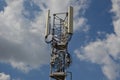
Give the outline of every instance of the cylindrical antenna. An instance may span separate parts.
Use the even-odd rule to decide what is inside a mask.
[[[68,10],[68,33],[71,34],[73,33],[73,7],[71,5]]]
[[[47,37],[50,33],[50,11],[49,9],[47,14],[46,21],[46,27],[45,34],[45,38],[47,38]]]

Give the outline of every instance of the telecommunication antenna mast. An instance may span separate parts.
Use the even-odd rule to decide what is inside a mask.
[[[53,22],[51,25],[51,21],[50,10],[48,10],[46,22],[45,38],[46,43],[50,43],[51,45],[52,50],[51,54],[50,65],[50,80],[65,80],[68,74],[70,74],[71,78],[70,76],[70,80],[72,80],[72,73],[67,71],[67,70],[69,67],[72,61],[71,59],[71,55],[69,54],[67,49],[68,45],[69,42],[72,36],[73,32],[73,7],[70,6],[68,10],[68,12],[61,13],[57,13],[53,14]]]

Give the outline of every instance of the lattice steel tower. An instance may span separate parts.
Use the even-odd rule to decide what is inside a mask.
[[[53,20],[51,25],[51,21],[50,10],[48,10],[46,22],[46,24],[45,39],[46,43],[50,43],[51,45],[52,50],[50,62],[50,80],[54,79],[55,80],[65,80],[67,75],[70,73],[70,77],[71,75],[70,79],[72,80],[72,73],[67,70],[69,67],[72,61],[71,59],[71,55],[69,54],[67,49],[68,45],[69,42],[72,36],[73,32],[73,7],[70,6],[68,10],[68,12],[61,13],[57,13],[53,14]]]

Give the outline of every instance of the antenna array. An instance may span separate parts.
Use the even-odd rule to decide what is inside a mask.
[[[52,50],[50,62],[50,79],[63,80],[65,80],[67,75],[68,75],[69,72],[71,76],[71,80],[72,80],[72,73],[67,71],[67,70],[69,67],[72,61],[71,59],[71,55],[69,54],[67,49],[68,45],[68,43],[70,40],[72,36],[73,32],[73,7],[70,6],[68,10],[68,12],[62,13],[57,13],[53,14],[53,23],[51,28],[51,21],[50,10],[48,10],[46,22],[45,38],[46,43],[50,43],[51,45]]]

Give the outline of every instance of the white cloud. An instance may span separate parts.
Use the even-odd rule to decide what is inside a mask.
[[[114,28],[117,35],[120,36],[120,23],[119,25],[120,21],[120,1],[118,0],[111,0],[113,4],[112,5],[112,10],[111,11],[115,13],[115,15],[114,19],[113,24],[115,27]]]
[[[9,2],[7,2],[7,7],[5,7],[4,13],[0,13],[0,50],[0,61],[3,62],[9,63],[14,67],[18,69],[20,69],[24,71],[27,71],[32,68],[35,68],[47,63],[49,59],[49,51],[47,51],[46,43],[44,42],[43,33],[44,29],[44,25],[40,25],[43,23],[41,23],[42,17],[38,16],[34,22],[31,21],[27,19],[22,15],[22,11],[24,11],[23,4],[23,0],[19,0],[19,1],[14,0]],[[41,19],[38,19],[39,18]]]
[[[75,54],[76,53],[78,58],[81,60],[85,60],[93,63],[98,64],[100,65],[104,75],[106,75],[106,77],[110,80],[116,80],[117,78],[118,76],[119,78],[120,72],[120,64],[114,61],[113,59],[118,60],[119,56],[113,56],[114,54],[114,49],[112,54],[112,52],[110,52],[110,49],[114,46],[110,45],[110,43],[108,41],[109,39],[108,37],[108,40],[104,40],[104,41],[99,40],[95,42],[92,42],[86,46],[79,49],[75,50]],[[108,47],[109,44],[110,46]]]
[[[0,80],[10,80],[10,75],[4,74],[6,73],[0,73]]]
[[[106,36],[108,37],[104,40],[98,40],[94,42],[90,42],[89,44],[85,46],[80,48],[81,49],[76,49],[75,52],[77,56],[80,60],[85,60],[90,62],[95,63],[100,65],[103,73],[108,79],[109,80],[116,80],[119,76],[120,78],[120,62],[119,64],[120,58],[120,48],[119,50],[120,46],[120,23],[119,25],[120,21],[120,1],[118,0],[112,0],[112,10],[111,10],[115,15],[113,20],[114,30],[114,32],[117,34],[111,34]]]
[[[1,74],[0,72],[0,80],[22,80],[20,78],[12,79],[10,75],[8,74],[6,74],[2,72]]]
[[[55,11],[59,12],[66,11],[68,7],[68,6],[73,5],[75,11],[74,15],[77,21],[75,21],[75,28],[76,30],[81,27],[77,24],[85,24],[86,22],[84,18],[80,16],[84,14],[84,13],[87,8],[88,3],[87,0],[78,0],[74,1],[70,0],[48,0],[31,0],[38,6],[39,6],[41,11],[36,12],[37,14],[34,20],[30,20],[24,17],[22,13],[26,13],[26,11],[23,5],[24,1],[25,0],[6,0],[7,5],[4,10],[4,12],[0,12],[0,62],[3,62],[11,64],[13,67],[21,70],[25,72],[27,72],[32,69],[35,68],[37,68],[43,65],[44,64],[48,64],[50,51],[46,45],[47,45],[44,41],[45,17],[48,8],[49,9],[53,12],[52,13]],[[81,12],[80,14],[78,13]]]

